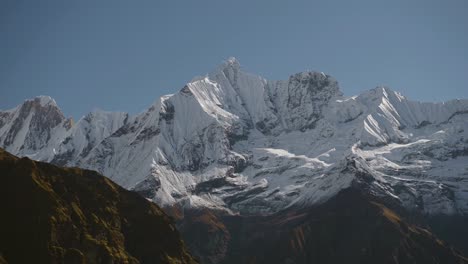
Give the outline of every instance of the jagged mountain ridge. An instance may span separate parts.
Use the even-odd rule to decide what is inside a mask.
[[[82,120],[58,136],[36,154],[26,143],[15,149],[5,143],[11,112],[2,112],[0,141],[6,149],[16,154],[69,166],[76,166],[97,170],[126,188],[135,190],[164,207],[176,203],[190,207],[206,207],[244,213],[272,213],[291,206],[309,205],[325,201],[343,189],[356,184],[376,195],[398,200],[408,208],[431,214],[466,214],[468,210],[468,100],[454,100],[442,103],[424,103],[412,101],[385,87],[379,87],[354,97],[343,97],[336,80],[330,76],[320,72],[305,72],[292,75],[287,81],[271,81],[242,71],[237,59],[231,58],[206,76],[195,78],[176,94],[161,97],[146,111],[135,116],[108,113],[109,117],[105,123],[109,126],[104,132],[95,130],[92,122],[87,123],[86,129],[74,129]],[[81,140],[72,130],[87,131],[95,135],[94,140]]]
[[[129,117],[128,113],[114,112],[109,112],[98,110],[89,113],[83,117],[75,124],[71,118],[66,118],[54,100],[48,96],[39,96],[33,99],[27,100],[22,104],[12,109],[5,111],[0,111],[0,143],[3,148],[10,152],[20,156],[26,156],[36,160],[45,161],[51,161],[60,165],[69,163],[87,155],[91,149],[126,123]]]

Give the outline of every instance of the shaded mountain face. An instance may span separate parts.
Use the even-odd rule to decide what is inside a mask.
[[[179,215],[179,227],[186,242],[193,253],[200,256],[203,263],[395,263],[468,263],[468,259],[439,239],[427,230],[408,222],[393,210],[383,204],[381,200],[364,194],[357,190],[350,188],[342,191],[331,199],[321,205],[308,208],[292,208],[267,216],[251,216],[229,215],[208,210],[186,211],[184,215]]]
[[[468,100],[454,100],[443,103],[425,103],[413,101],[383,86],[352,97],[344,97],[335,78],[320,72],[304,72],[291,75],[287,80],[271,81],[243,71],[237,60],[231,58],[206,76],[195,78],[177,93],[162,97],[141,114],[132,116],[122,113],[97,112],[87,115],[71,126],[51,98],[41,97],[28,101],[14,109],[0,112],[0,145],[15,154],[61,165],[97,170],[125,188],[134,190],[162,206],[177,205],[188,208],[208,208],[249,215],[275,213],[290,207],[306,207],[322,203],[344,189],[357,183],[377,196],[397,198],[404,207],[428,215],[466,215],[468,211]]]
[[[166,214],[157,206],[135,193],[127,191],[96,172],[74,168],[61,168],[45,163],[33,161],[27,158],[18,158],[0,149],[0,176],[2,183],[0,187],[0,203],[2,210],[2,216],[0,220],[0,263],[196,263],[187,251],[174,225]]]

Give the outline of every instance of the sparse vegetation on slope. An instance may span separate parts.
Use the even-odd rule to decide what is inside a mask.
[[[0,200],[2,211],[0,230],[0,255],[6,263],[194,263],[170,218],[157,206],[135,193],[125,190],[96,172],[74,168],[62,168],[24,158],[19,159],[0,149]]]
[[[427,230],[409,222],[377,198],[363,194],[357,190],[351,188],[342,191],[336,196],[323,204],[307,208],[293,208],[268,216],[229,216],[219,213],[198,211],[186,212],[184,218],[179,220],[183,237],[195,255],[202,253],[200,257],[207,263],[351,263],[386,263],[390,264],[439,263],[468,263],[468,259]],[[225,255],[220,257],[218,248],[226,247]],[[201,232],[215,235],[202,235]]]

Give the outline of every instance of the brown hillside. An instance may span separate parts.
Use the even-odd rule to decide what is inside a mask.
[[[24,158],[19,159],[0,149],[0,199],[2,214],[0,228],[0,263],[170,263],[195,263],[188,253],[177,231],[167,215],[154,204],[149,202],[135,193],[127,191],[95,172],[76,168],[62,168]]]
[[[180,230],[189,248],[206,263],[321,263],[357,263],[413,264],[468,263],[468,259],[425,229],[410,223],[374,197],[363,194],[357,190],[350,188],[341,192],[336,196],[323,204],[305,209],[292,208],[269,216],[228,216],[221,213],[200,211],[185,212],[184,218],[179,220]],[[220,251],[223,247],[227,250]]]

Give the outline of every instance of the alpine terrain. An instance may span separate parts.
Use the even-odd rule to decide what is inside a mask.
[[[386,87],[378,87],[353,97],[342,96],[337,80],[323,72],[303,72],[291,75],[287,80],[271,81],[243,71],[236,58],[230,58],[211,73],[195,78],[175,94],[164,96],[157,100],[145,111],[136,115],[100,111],[90,113],[75,123],[63,114],[53,99],[43,95],[27,101],[13,109],[0,112],[0,146],[16,155],[68,167],[79,167],[98,171],[123,187],[137,192],[161,206],[177,212],[180,217],[181,212],[215,212],[222,215],[221,224],[229,224],[224,217],[273,217],[288,211],[298,212],[313,207],[314,212],[328,211],[321,206],[330,202],[342,205],[346,193],[361,203],[361,197],[371,197],[362,205],[395,224],[396,218],[376,209],[384,203],[408,218],[432,228],[437,234],[462,248],[468,244],[454,236],[454,232],[467,232],[468,207],[468,100],[454,100],[438,103],[413,101]],[[408,227],[413,231],[425,237],[424,232]],[[222,236],[228,240],[230,230]],[[216,257],[208,261],[221,261]]]

